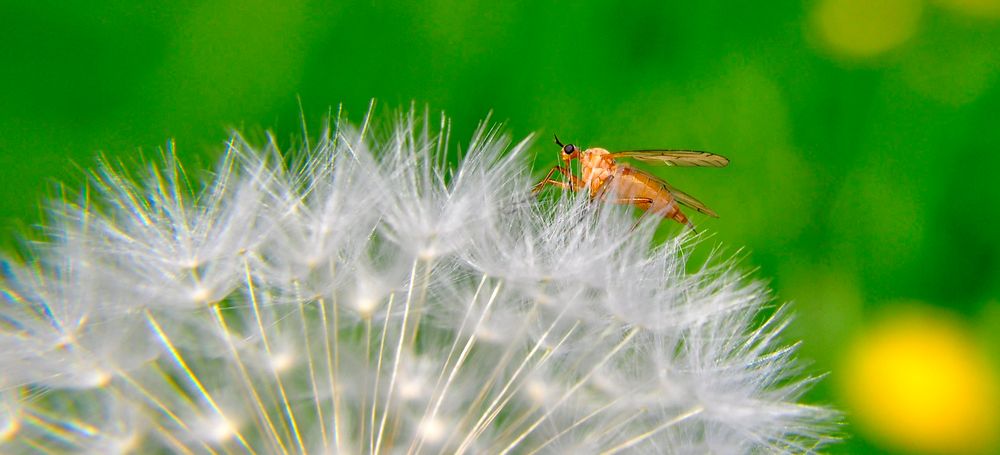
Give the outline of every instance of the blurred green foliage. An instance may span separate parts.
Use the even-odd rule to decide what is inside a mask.
[[[348,2],[231,0],[161,2],[109,1],[0,1],[0,223],[4,248],[13,249],[20,234],[40,219],[39,202],[54,194],[55,181],[79,187],[99,151],[117,159],[155,151],[173,137],[186,162],[210,163],[219,152],[230,128],[273,131],[288,146],[301,134],[300,107],[312,128],[339,102],[356,122],[374,97],[384,108],[424,102],[453,116],[458,143],[490,112],[517,136],[538,132],[536,170],[554,163],[557,149],[548,142],[552,132],[579,145],[613,149],[666,147],[705,149],[729,156],[733,164],[727,169],[664,169],[656,173],[710,205],[722,218],[694,217],[694,222],[726,246],[746,246],[747,261],[772,281],[779,299],[796,301],[799,314],[791,336],[804,338],[803,356],[817,360],[812,371],[834,371],[845,344],[874,308],[906,298],[948,308],[968,317],[985,345],[999,346],[1000,246],[1000,164],[1000,14],[992,1],[895,0],[877,14],[855,14],[864,2],[685,2],[385,1]],[[856,436],[834,451],[859,452],[867,444]],[[831,387],[823,382],[813,399],[837,403]],[[823,12],[831,5],[847,6],[836,14]]]

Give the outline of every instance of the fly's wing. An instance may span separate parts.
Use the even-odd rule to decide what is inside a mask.
[[[724,167],[728,165],[729,160],[722,156],[708,152],[688,150],[632,150],[616,152],[610,154],[611,158],[616,159],[623,158],[632,159],[646,163],[670,166],[687,167]]]
[[[681,191],[661,180],[661,182],[668,191],[677,201],[702,213],[712,217],[718,218],[718,215],[714,211],[710,209],[701,202],[693,197]]]

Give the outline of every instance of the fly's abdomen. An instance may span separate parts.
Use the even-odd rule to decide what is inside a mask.
[[[671,194],[655,179],[633,169],[625,169],[622,173],[622,180],[618,190],[621,197],[628,199],[635,205],[644,210],[655,212],[669,218],[673,218],[678,211],[677,206]]]

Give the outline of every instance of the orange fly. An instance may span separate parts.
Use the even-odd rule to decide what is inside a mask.
[[[631,159],[643,162],[670,166],[691,167],[725,167],[730,161],[723,156],[707,152],[687,150],[642,150],[610,152],[602,148],[592,148],[581,150],[573,144],[564,144],[555,136],[555,143],[560,146],[562,164],[554,166],[542,180],[532,188],[533,195],[550,185],[575,191],[588,189],[592,199],[599,199],[606,202],[632,205],[644,211],[649,211],[674,220],[693,229],[693,225],[680,209],[678,202],[713,217],[719,216],[695,198],[673,187],[664,181],[646,172],[616,161],[620,159]],[[577,176],[572,173],[570,166],[573,159],[579,159],[582,176]],[[556,173],[562,174],[566,181],[553,179]]]

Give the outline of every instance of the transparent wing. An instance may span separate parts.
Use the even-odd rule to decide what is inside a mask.
[[[722,156],[708,152],[688,150],[633,150],[610,153],[610,156],[615,159],[621,158],[632,159],[646,163],[670,166],[689,167],[724,167],[729,164],[729,160]]]
[[[677,201],[700,212],[712,217],[718,218],[718,215],[704,204],[695,198],[681,191],[661,180],[661,182],[664,186]]]

